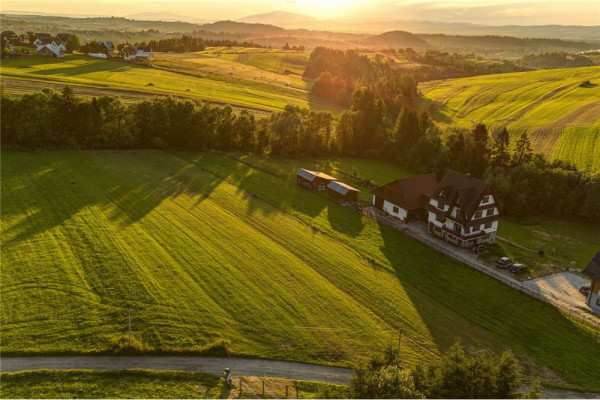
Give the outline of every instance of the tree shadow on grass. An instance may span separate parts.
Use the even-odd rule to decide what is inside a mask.
[[[333,229],[348,236],[356,237],[361,233],[364,227],[364,223],[362,215],[356,212],[352,212],[341,205],[334,202],[331,200],[327,206],[327,217],[330,224]]]

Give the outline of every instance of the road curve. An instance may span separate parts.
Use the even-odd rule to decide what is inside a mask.
[[[48,369],[83,369],[106,370],[140,368],[158,370],[177,370],[208,373],[220,376],[226,366],[231,369],[233,376],[260,376],[324,382],[338,384],[347,384],[353,372],[351,369],[273,360],[242,358],[226,358],[182,356],[66,356],[64,357],[1,357],[0,362],[0,372],[13,372],[25,370]]]

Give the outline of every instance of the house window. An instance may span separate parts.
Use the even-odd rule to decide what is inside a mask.
[[[436,214],[436,221],[443,223],[444,221],[444,217],[440,215]]]
[[[492,222],[487,222],[485,225],[485,229],[489,229],[492,228]]]
[[[475,214],[475,218],[481,218],[482,216],[482,211],[477,211]]]
[[[460,209],[457,208],[455,211],[455,216],[456,218],[460,218]]]
[[[454,229],[456,232],[460,232],[461,230],[461,225],[455,223],[454,225]]]
[[[484,204],[488,203],[489,201],[489,197],[491,196],[484,196],[482,202]]]
[[[494,213],[494,209],[488,209],[486,213],[486,216],[492,216]]]
[[[443,210],[445,206],[444,202],[442,200],[438,200],[438,208]]]
[[[395,206],[393,206],[392,211],[393,213],[398,214],[399,210],[399,208]]]

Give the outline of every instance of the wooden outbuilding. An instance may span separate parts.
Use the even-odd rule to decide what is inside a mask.
[[[329,183],[337,179],[322,172],[306,170],[301,168],[297,172],[297,185],[304,187],[310,190],[325,190]]]
[[[329,197],[339,202],[358,202],[358,196],[359,190],[342,182],[336,181],[331,181],[327,186],[326,190]]]
[[[586,303],[590,306],[600,306],[600,249],[588,265],[584,271],[584,274],[588,276],[591,280],[590,291],[588,295]]]

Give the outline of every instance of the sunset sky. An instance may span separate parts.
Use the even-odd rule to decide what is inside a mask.
[[[543,0],[520,1],[498,0],[485,0],[467,1],[445,0],[430,1],[424,0],[172,0],[125,0],[121,1],[109,0],[2,0],[2,11],[38,11],[55,14],[97,16],[95,15],[124,16],[145,12],[163,12],[176,14],[186,20],[201,21],[210,21],[226,19],[235,19],[254,14],[263,13],[277,10],[305,14],[318,19],[353,20],[402,20],[413,19],[452,22],[466,22],[493,25],[509,24],[528,25],[553,24],[572,25],[600,25],[600,0],[551,1]]]

